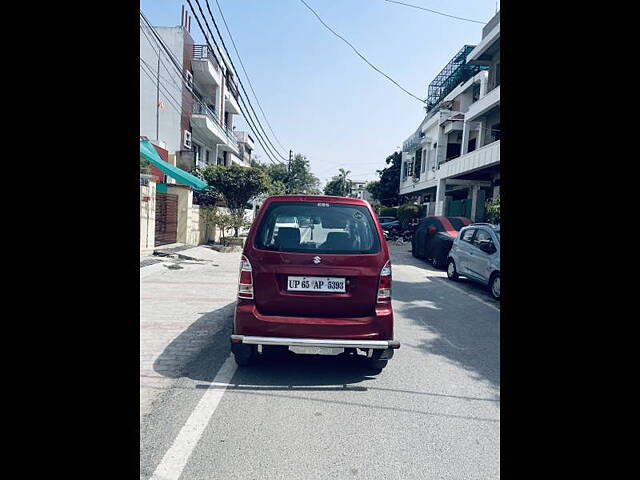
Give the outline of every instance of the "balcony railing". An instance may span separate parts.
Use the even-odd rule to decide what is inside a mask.
[[[234,148],[238,149],[238,143],[233,130],[226,125],[221,125],[220,120],[215,110],[205,103],[199,101],[194,98],[193,109],[193,114],[198,114],[205,115],[211,119],[215,124],[220,126],[220,127],[224,132],[229,144],[231,144]]]
[[[219,124],[220,120],[214,109],[213,109],[208,105],[202,102],[200,102],[194,99],[193,108],[193,114],[199,114],[206,115],[215,122]]]
[[[207,45],[193,45],[193,58],[198,59],[207,59],[211,61],[217,71],[219,72],[221,68],[218,60],[211,50]]]
[[[237,139],[233,130],[226,125],[225,124],[224,129],[225,133],[231,144],[237,149],[238,147],[238,143]]]
[[[238,94],[239,96],[238,88],[234,81],[228,73],[227,72],[226,79],[226,84],[228,89],[232,94],[237,101],[238,99]]]

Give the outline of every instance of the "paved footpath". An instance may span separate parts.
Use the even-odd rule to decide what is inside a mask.
[[[163,262],[141,267],[140,272],[140,418],[148,414],[159,394],[169,388],[184,372],[186,367],[202,350],[233,312],[233,307],[236,297],[240,253],[220,253],[205,247],[198,247],[179,252],[187,258],[179,259],[162,258]]]
[[[392,248],[395,337],[403,344],[382,374],[372,375],[358,359],[298,355],[282,360],[267,360],[249,368],[237,368],[228,349],[233,314],[214,319],[203,334],[204,349],[189,365],[185,373],[167,388],[141,423],[140,479],[168,480],[231,479],[376,479],[491,480],[500,478],[500,305],[492,301],[486,289],[467,282],[452,282],[425,262],[412,258],[407,246]],[[202,302],[194,312],[214,311],[218,304],[208,297],[221,294],[210,285],[191,291],[179,286],[183,305],[174,305],[177,294],[164,289],[166,309],[188,312],[187,296]],[[176,272],[164,273],[165,279],[184,277],[185,281],[222,282],[219,272],[208,265],[195,265]],[[235,281],[237,270],[231,269],[228,279]]]

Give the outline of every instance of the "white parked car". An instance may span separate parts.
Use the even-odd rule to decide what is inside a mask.
[[[493,297],[498,300],[500,299],[500,226],[484,223],[475,223],[461,229],[452,246],[447,258],[447,272],[448,278],[455,281],[460,275],[477,282],[487,285]]]

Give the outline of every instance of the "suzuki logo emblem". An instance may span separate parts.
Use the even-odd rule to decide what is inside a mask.
[[[313,258],[313,262],[316,264],[319,264],[321,262],[321,258],[318,256],[317,256]]]

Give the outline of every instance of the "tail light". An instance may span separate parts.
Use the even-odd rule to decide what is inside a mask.
[[[249,261],[246,256],[242,255],[240,265],[239,285],[238,290],[238,298],[243,299],[254,299],[253,290],[252,267]]]
[[[377,297],[377,303],[391,303],[391,283],[392,275],[391,264],[388,260],[380,272],[379,281],[379,285]]]

